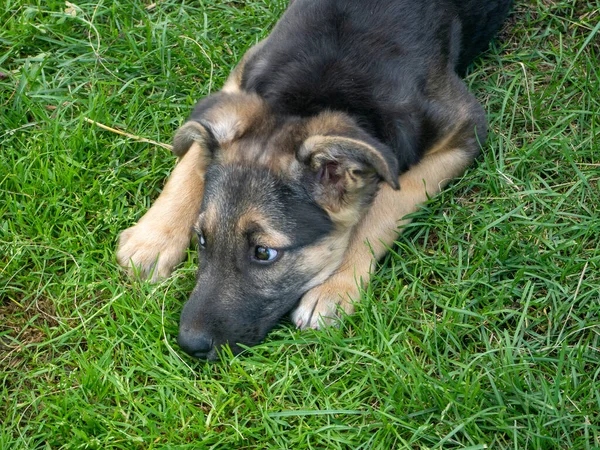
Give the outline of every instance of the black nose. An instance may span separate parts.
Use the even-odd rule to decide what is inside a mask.
[[[209,353],[213,348],[213,338],[206,333],[184,328],[180,328],[178,336],[178,343],[181,349],[191,356],[202,359],[207,359]]]

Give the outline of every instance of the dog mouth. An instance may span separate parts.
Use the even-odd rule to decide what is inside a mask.
[[[245,351],[247,347],[252,347],[261,343],[272,330],[286,323],[290,313],[300,302],[305,290],[301,289],[287,298],[296,300],[282,302],[259,308],[260,314],[247,316],[242,320],[235,321],[217,320],[222,314],[206,317],[207,321],[201,326],[196,322],[190,319],[191,315],[185,318],[182,313],[177,339],[177,343],[183,352],[193,358],[203,361],[215,361],[222,359],[223,355],[231,355],[235,356]]]
[[[247,345],[249,347],[259,344],[263,340],[270,328],[263,332],[249,338],[241,338],[221,339],[225,336],[217,337],[212,337],[209,333],[194,331],[185,327],[181,327],[177,338],[177,342],[181,350],[190,356],[198,360],[213,361],[218,360],[223,353],[228,347],[231,354],[235,356],[243,351]]]
[[[180,346],[185,353],[195,359],[200,361],[213,362],[220,360],[224,351],[228,348],[232,355],[235,356],[243,352],[245,349],[236,344],[222,343],[224,344],[217,344],[210,349],[211,350],[203,351],[197,350],[193,352],[189,352],[184,348]]]
[[[235,356],[243,352],[248,347],[252,347],[257,345],[264,341],[269,332],[280,325],[293,309],[293,306],[290,310],[278,315],[277,320],[270,316],[259,328],[257,333],[249,339],[237,339],[235,338],[222,340],[211,337],[207,334],[200,332],[194,331],[186,327],[180,327],[177,342],[181,350],[193,358],[203,361],[216,361],[220,359],[223,352],[228,347],[231,354]]]

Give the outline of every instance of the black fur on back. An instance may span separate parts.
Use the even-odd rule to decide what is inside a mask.
[[[502,23],[510,6],[511,0],[294,0],[266,42],[246,64],[242,79],[242,89],[257,93],[267,101],[276,113],[284,115],[311,116],[327,109],[347,112],[371,135],[395,150],[401,172],[418,161],[428,142],[435,139],[435,131],[429,120],[428,90],[447,79],[448,71],[463,74],[476,55],[484,50]]]

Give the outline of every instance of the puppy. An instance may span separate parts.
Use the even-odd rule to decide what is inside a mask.
[[[160,196],[139,222],[121,234],[117,254],[119,264],[153,280],[167,277],[185,255],[193,235],[197,235],[199,256],[197,283],[181,314],[178,343],[185,352],[200,359],[215,359],[221,346],[228,344],[234,354],[261,341],[269,330],[288,312],[298,328],[318,328],[335,320],[341,310],[350,314],[376,263],[393,243],[409,214],[472,164],[486,138],[486,114],[460,78],[475,56],[485,49],[507,14],[511,0],[293,0],[269,36],[250,49],[232,72],[221,91],[201,100],[174,138],[173,151],[180,159]]]

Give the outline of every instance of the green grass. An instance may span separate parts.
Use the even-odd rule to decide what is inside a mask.
[[[74,7],[55,0],[4,0],[0,8],[0,374],[0,449],[67,448],[291,448],[392,448],[597,449],[600,445],[600,37],[600,4],[596,1],[522,1],[491,51],[472,70],[466,81],[488,111],[491,133],[482,158],[464,177],[426,205],[378,271],[357,310],[338,330],[298,332],[288,323],[271,333],[264,344],[217,364],[199,363],[181,355],[175,342],[179,312],[194,281],[194,251],[170,280],[158,285],[131,282],[115,264],[114,249],[119,231],[134,224],[157,196],[175,160],[166,150],[105,131],[84,122],[84,117],[161,142],[168,142],[197,99],[219,88],[231,68],[248,47],[267,34],[284,8],[283,1],[161,1],[153,5],[132,0],[76,3]]]

